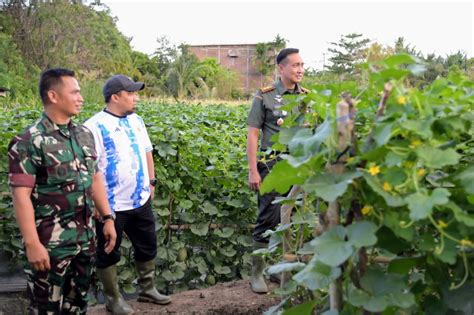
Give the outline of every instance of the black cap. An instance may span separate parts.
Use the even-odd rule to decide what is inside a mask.
[[[276,59],[277,64],[280,64],[287,56],[295,53],[299,53],[299,49],[293,48],[284,48],[286,49],[282,49],[277,56]]]
[[[113,76],[105,82],[103,89],[103,93],[105,100],[108,100],[112,95],[117,93],[121,91],[135,92],[136,91],[142,90],[145,88],[145,84],[142,82],[134,82],[131,78],[124,75],[119,74]]]

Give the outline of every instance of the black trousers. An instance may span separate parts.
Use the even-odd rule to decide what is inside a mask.
[[[282,194],[275,192],[265,194],[261,195],[259,192],[258,197],[258,210],[256,226],[253,233],[253,237],[254,241],[259,242],[268,243],[270,237],[263,237],[262,235],[266,230],[273,229],[280,223],[280,216],[281,204],[272,204],[276,197],[284,196]],[[268,175],[271,169],[277,161],[275,160],[271,160],[265,163],[259,162],[257,164],[257,168],[262,180]]]
[[[97,253],[97,268],[104,269],[119,262],[121,257],[120,248],[124,231],[132,243],[134,250],[134,257],[135,261],[144,262],[149,261],[155,258],[157,253],[157,242],[155,228],[155,220],[151,206],[150,198],[144,205],[136,209],[116,212],[115,227],[117,235],[116,245],[110,254],[105,253],[104,247],[105,245],[105,239],[103,233],[103,223],[96,221],[97,244],[98,242]]]

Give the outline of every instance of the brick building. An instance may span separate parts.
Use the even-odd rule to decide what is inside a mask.
[[[256,44],[239,44],[235,45],[229,44],[223,45],[193,45],[189,46],[190,51],[196,55],[199,60],[202,60],[206,58],[215,58],[220,65],[230,70],[234,71],[238,74],[241,84],[242,90],[247,93],[254,93],[259,88],[266,84],[272,82],[272,78],[266,78],[258,72],[255,63],[255,54]]]

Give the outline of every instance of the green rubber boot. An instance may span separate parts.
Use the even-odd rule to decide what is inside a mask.
[[[267,285],[263,276],[263,271],[265,267],[265,262],[263,257],[256,255],[252,255],[251,257],[252,269],[251,280],[250,282],[252,291],[260,294],[267,293],[268,289]],[[266,243],[256,242],[254,240],[254,250],[268,247]]]
[[[171,298],[168,296],[160,294],[155,287],[154,280],[155,268],[155,264],[154,260],[145,262],[141,262],[135,261],[138,278],[139,291],[137,300],[140,302],[146,302],[158,304],[163,305],[171,303]]]
[[[106,268],[102,269],[97,268],[97,275],[103,286],[103,292],[105,299],[106,309],[110,312],[115,315],[124,315],[133,314],[134,312],[132,308],[124,299],[119,290],[118,284],[116,264]]]

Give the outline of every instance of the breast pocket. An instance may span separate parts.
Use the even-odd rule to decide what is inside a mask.
[[[57,143],[53,144],[42,144],[41,148],[43,153],[43,162],[46,172],[46,183],[50,185],[57,185],[62,187],[66,185],[70,185],[75,181],[74,154],[66,144],[62,143]]]

